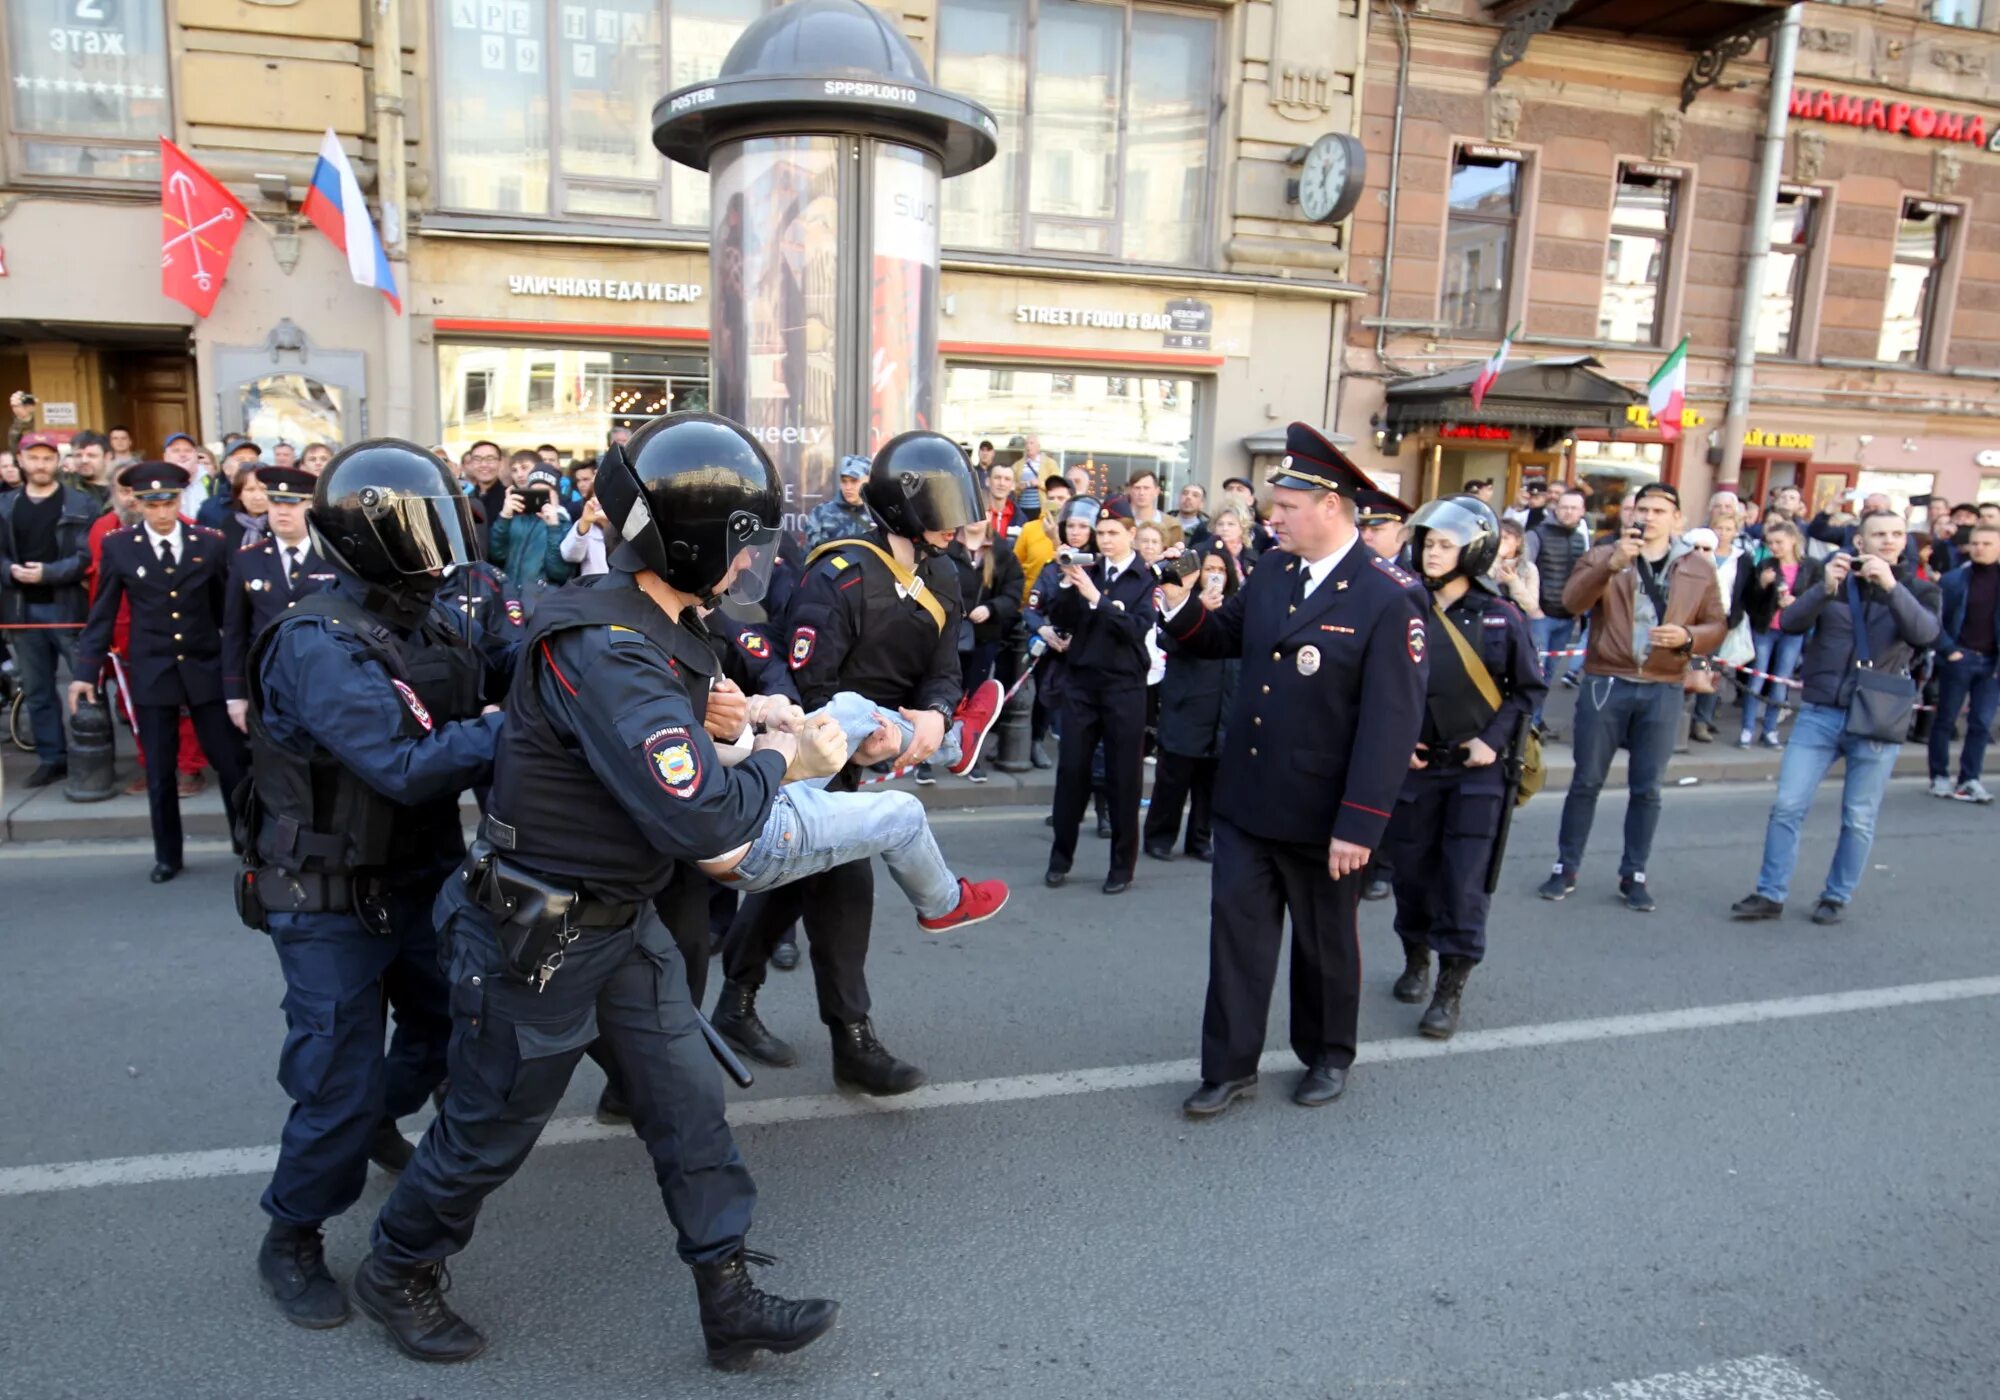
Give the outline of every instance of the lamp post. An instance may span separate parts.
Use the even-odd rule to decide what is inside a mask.
[[[834,466],[845,453],[869,454],[898,432],[935,427],[941,181],[984,165],[996,152],[996,123],[986,108],[933,86],[913,45],[879,12],[861,0],[795,0],[754,21],[734,44],[715,79],[673,91],[653,108],[654,143],[669,158],[709,174],[711,197],[711,404],[715,412],[741,423],[767,447],[787,483],[787,526],[835,491]]]

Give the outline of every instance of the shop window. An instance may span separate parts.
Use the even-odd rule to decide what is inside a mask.
[[[2000,475],[1986,475],[1979,479],[1975,500],[1977,504],[2000,504]]]
[[[1462,148],[1455,153],[1450,188],[1442,319],[1454,330],[1472,339],[1498,340],[1505,332],[1522,191],[1523,161],[1514,153]]]
[[[1929,15],[1932,21],[1940,24],[1977,29],[1983,27],[1983,0],[1930,0]]]
[[[1081,0],[941,0],[937,25],[937,71],[939,84],[986,104],[999,122],[999,154],[988,166],[945,184],[942,240],[949,246],[1115,256],[1131,261],[1181,264],[1205,262],[1216,106],[1218,29],[1211,16]]]
[[[1877,358],[1882,361],[1918,365],[1929,363],[1938,311],[1938,287],[1950,249],[1955,220],[1954,207],[1927,200],[1905,199],[1899,223]]]
[[[18,140],[19,172],[31,176],[139,181],[159,179],[158,134],[172,129],[163,0],[9,0],[6,38],[8,126]]]
[[[1110,393],[1111,376],[1051,369],[998,369],[982,365],[947,363],[939,407],[941,430],[956,441],[1017,441],[1032,433],[1040,438],[1045,463],[1053,472],[1084,464],[1107,489],[1115,489],[1141,467],[1155,471],[1170,490],[1189,480],[1196,421],[1198,380],[1123,375],[1136,391],[1129,398]],[[1073,387],[1057,401],[1055,386],[1059,379]]]
[[[1770,244],[1766,259],[1756,332],[1757,354],[1794,358],[1800,350],[1805,284],[1819,221],[1820,199],[1816,192],[1784,191],[1779,194],[1773,215]]]
[[[613,426],[634,427],[668,411],[703,411],[709,407],[707,359],[703,356],[651,350],[588,346],[570,348],[442,343],[437,347],[441,405],[442,439],[455,458],[475,439],[492,439],[508,451],[551,442],[569,461],[602,454]]]
[[[470,211],[665,221],[678,226],[705,226],[709,218],[706,175],[664,162],[651,144],[651,107],[663,92],[713,77],[740,32],[770,6],[764,0],[437,0],[438,122],[442,206]]]
[[[1663,444],[1626,441],[1607,441],[1578,438],[1574,443],[1574,479],[1588,488],[1587,506],[1600,528],[1616,524],[1624,495],[1647,483],[1663,479],[1668,458]]]
[[[1660,343],[1671,245],[1676,218],[1680,181],[1667,174],[1621,167],[1615,200],[1599,314],[1598,338],[1628,344],[1651,345]]]

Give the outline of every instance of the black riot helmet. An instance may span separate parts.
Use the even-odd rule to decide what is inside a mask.
[[[1500,533],[1499,521],[1490,507],[1472,495],[1463,494],[1435,499],[1425,504],[1410,519],[1412,561],[1427,588],[1435,590],[1454,577],[1462,576],[1476,582],[1487,574],[1497,559]],[[1455,567],[1441,578],[1432,578],[1423,567],[1425,541],[1434,529],[1461,546]]]
[[[725,418],[701,412],[681,412],[653,419],[623,444],[615,445],[602,457],[594,491],[602,509],[640,566],[650,569],[674,589],[712,605],[733,564],[741,564],[726,595],[748,604],[763,599],[776,559],[783,508],[783,489],[779,474],[758,442],[744,428]]]
[[[444,570],[476,562],[483,554],[469,501],[444,465],[422,446],[398,439],[374,439],[347,448],[329,462],[317,480],[306,518],[321,549],[360,580],[392,596],[429,598],[437,590]]]
[[[876,453],[864,491],[864,502],[889,533],[904,537],[926,552],[930,549],[923,537],[927,531],[954,531],[983,516],[977,488],[965,456],[956,443],[941,434],[922,430],[905,433],[890,440]]]

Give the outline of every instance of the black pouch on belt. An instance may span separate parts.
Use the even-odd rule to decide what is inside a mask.
[[[552,882],[498,856],[486,842],[476,842],[463,874],[474,901],[495,919],[495,936],[509,974],[522,981],[537,981],[537,973],[575,937],[570,918],[580,900],[576,889]]]

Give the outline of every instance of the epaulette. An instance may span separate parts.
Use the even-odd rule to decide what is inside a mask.
[[[221,531],[196,524],[190,527],[193,533],[219,539],[223,537]]]
[[[1419,586],[1419,582],[1415,577],[1392,560],[1371,554],[1370,559],[1373,565],[1399,586],[1406,589]]]
[[[252,542],[246,542],[239,546],[239,554],[261,549],[267,550],[271,543],[270,537],[266,537]]]

